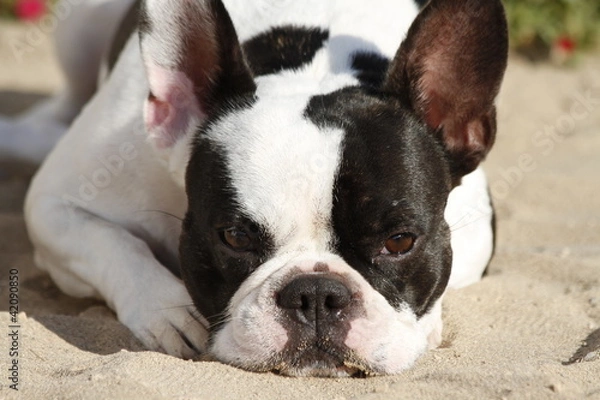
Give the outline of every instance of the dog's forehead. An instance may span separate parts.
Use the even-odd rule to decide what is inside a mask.
[[[305,115],[305,110],[312,96],[303,94],[294,96],[272,96],[259,100],[250,107],[228,114],[212,125],[205,134],[212,147],[224,156],[227,172],[242,212],[267,229],[278,247],[286,245],[315,246],[315,250],[326,250],[331,238],[330,225],[333,198],[333,188],[339,164],[344,133],[342,129],[319,127]]]

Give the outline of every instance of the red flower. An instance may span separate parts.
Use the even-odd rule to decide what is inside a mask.
[[[566,36],[562,36],[557,39],[555,43],[555,47],[559,50],[567,54],[569,54],[573,53],[576,47],[576,42],[572,39]]]
[[[18,18],[22,20],[29,21],[34,21],[40,18],[46,11],[46,4],[45,0],[18,0],[15,7],[15,12]]]

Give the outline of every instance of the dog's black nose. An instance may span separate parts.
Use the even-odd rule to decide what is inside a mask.
[[[277,303],[280,308],[288,311],[291,317],[301,323],[313,325],[319,322],[333,322],[339,318],[339,312],[348,306],[352,299],[352,294],[348,287],[337,279],[320,275],[304,275],[293,280],[280,291],[277,298]]]

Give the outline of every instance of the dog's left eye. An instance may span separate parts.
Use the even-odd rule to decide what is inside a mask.
[[[392,236],[386,240],[384,248],[381,253],[385,255],[389,254],[392,255],[402,255],[408,253],[414,246],[416,239],[415,235],[411,233],[401,233]]]
[[[238,228],[233,227],[221,231],[220,237],[223,243],[232,249],[239,252],[250,251],[254,250],[254,242],[249,234],[243,230]]]

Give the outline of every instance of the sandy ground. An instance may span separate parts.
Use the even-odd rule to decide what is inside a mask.
[[[499,136],[495,149],[486,164],[498,211],[498,248],[487,277],[476,285],[447,294],[444,309],[446,326],[443,346],[421,358],[413,369],[399,376],[362,379],[291,379],[268,374],[249,373],[217,363],[184,361],[144,350],[102,303],[63,296],[46,275],[35,269],[21,211],[22,200],[34,167],[12,162],[0,163],[0,398],[59,399],[107,398],[173,399],[411,399],[415,398],[524,399],[600,399],[600,364],[598,331],[579,352],[585,338],[600,327],[600,57],[591,57],[574,71],[512,59],[499,103]],[[14,113],[58,87],[61,79],[45,35],[19,59],[15,54],[12,39],[27,40],[32,30],[5,25],[0,25],[0,114]],[[9,389],[9,340],[8,287],[9,269],[18,269],[20,302],[19,330],[19,393]],[[564,365],[577,352],[582,362]]]

